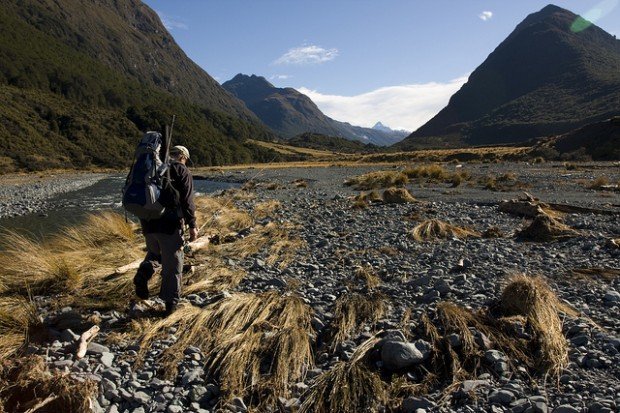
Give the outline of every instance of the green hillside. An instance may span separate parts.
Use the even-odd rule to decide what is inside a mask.
[[[132,75],[121,69],[123,65],[114,61],[114,55],[105,54],[107,42],[100,41],[100,52],[95,57],[86,51],[98,49],[93,41],[82,40],[81,47],[69,40],[88,31],[75,31],[69,24],[55,19],[47,2],[9,1],[0,5],[0,116],[0,142],[1,170],[22,169],[42,169],[52,167],[86,167],[93,166],[116,167],[126,165],[131,158],[135,144],[145,129],[159,129],[176,113],[175,142],[189,146],[198,165],[216,165],[274,159],[275,154],[264,149],[244,142],[248,139],[270,139],[274,136],[238,101],[218,86],[206,87],[194,96],[157,86],[152,78],[148,79],[139,73]],[[93,16],[80,13],[82,2],[63,2],[65,13],[74,12],[73,18],[84,26]],[[106,7],[107,13],[114,15],[111,4],[118,4],[118,10],[125,10],[122,6],[148,8],[131,0],[101,2],[98,7]],[[185,79],[181,68],[176,75],[188,82],[211,79],[206,73]],[[169,36],[163,27],[146,25],[144,30],[162,32]],[[93,27],[105,28],[108,21],[91,21]],[[121,26],[130,24],[118,18],[109,20]],[[185,57],[186,61],[178,61],[178,67],[188,66],[190,61]],[[135,42],[120,42],[116,47],[122,50],[126,43],[140,44]],[[134,56],[142,65],[141,56]]]

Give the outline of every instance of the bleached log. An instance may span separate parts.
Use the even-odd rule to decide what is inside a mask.
[[[101,328],[97,325],[95,325],[89,329],[82,334],[80,338],[76,355],[77,358],[82,358],[86,355],[88,344],[99,332]]]
[[[533,218],[540,214],[544,214],[545,212],[542,207],[538,203],[530,201],[512,200],[504,200],[499,205],[499,211],[521,216]]]

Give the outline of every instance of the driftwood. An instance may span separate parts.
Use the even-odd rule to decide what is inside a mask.
[[[521,216],[533,218],[540,214],[554,215],[554,213],[590,213],[606,215],[613,215],[620,214],[620,210],[599,209],[559,203],[547,203],[543,202],[524,191],[524,198],[516,200],[504,200],[499,205],[499,211]]]
[[[99,332],[100,328],[97,324],[92,327],[81,335],[76,356],[78,358],[82,358],[86,355],[88,344]]]
[[[203,236],[188,244],[189,248],[192,252],[202,249],[208,246],[210,240],[210,236]],[[122,266],[115,269],[114,274],[122,274],[138,268],[143,260],[144,259],[139,259],[127,264]]]

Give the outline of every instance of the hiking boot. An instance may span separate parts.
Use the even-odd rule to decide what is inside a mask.
[[[177,304],[173,302],[166,302],[165,305],[164,317],[170,316],[177,308]]]
[[[148,299],[149,297],[148,281],[147,281],[140,277],[135,277],[133,281],[135,286],[135,292],[137,297],[144,300]]]

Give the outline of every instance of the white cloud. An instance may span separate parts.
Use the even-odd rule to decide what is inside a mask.
[[[159,16],[162,23],[167,30],[171,31],[176,29],[180,29],[187,30],[189,26],[183,22],[175,17],[169,16],[162,12],[158,10],[155,11]]]
[[[270,78],[270,80],[284,80],[291,79],[292,77],[291,75],[283,74],[279,74],[277,75],[272,75]]]
[[[446,83],[430,83],[383,87],[369,92],[353,96],[328,95],[302,87],[297,89],[302,93],[310,97],[325,114],[339,121],[344,121],[358,126],[371,127],[378,121],[394,129],[402,129],[413,131],[420,127],[446,106],[450,98],[467,80],[467,75]]]
[[[486,21],[490,20],[493,16],[493,12],[491,11],[483,11],[482,13],[477,16],[481,19],[481,20]]]
[[[320,64],[335,59],[338,55],[339,51],[335,48],[329,49],[325,49],[319,46],[313,45],[308,45],[290,49],[284,54],[274,61],[273,64],[277,65],[288,64],[300,65],[313,64]]]

